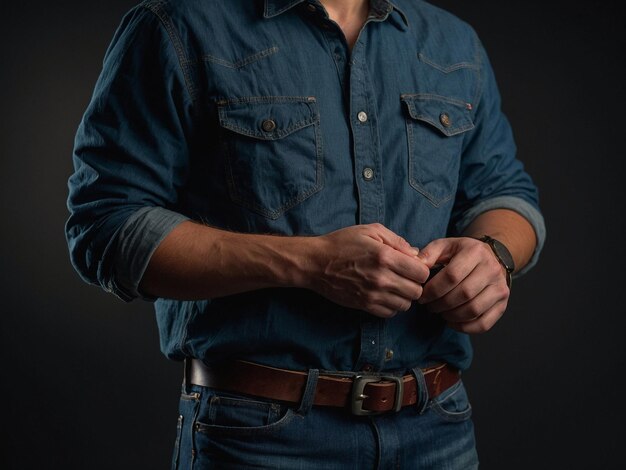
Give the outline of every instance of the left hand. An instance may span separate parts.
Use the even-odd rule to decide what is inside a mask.
[[[502,316],[506,308],[510,293],[506,280],[506,272],[489,246],[484,242],[468,237],[446,238],[434,240],[421,250],[418,256],[430,267],[443,262],[446,266],[425,285],[419,303],[427,305],[429,311],[440,314],[452,329],[467,333],[480,333],[488,331]]]

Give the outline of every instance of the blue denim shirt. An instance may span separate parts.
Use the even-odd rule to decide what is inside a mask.
[[[535,262],[546,232],[538,208],[537,189],[517,158],[511,129],[500,109],[500,98],[488,59],[474,31],[465,23],[420,0],[371,0],[370,16],[352,50],[317,0],[248,0],[150,0],[132,9],[124,18],[107,51],[101,75],[77,133],[74,154],[75,173],[71,176],[67,236],[72,262],[82,277],[127,301],[139,296],[138,285],[154,249],[175,226],[187,218],[236,232],[318,236],[354,224],[382,223],[418,248],[439,237],[458,235],[479,213],[496,208],[508,208],[523,214],[534,227],[540,244],[530,265]],[[192,356],[212,361],[234,356],[280,367],[299,369],[314,367],[331,370],[389,370],[446,361],[464,370],[472,360],[469,337],[447,328],[439,316],[430,314],[416,303],[409,311],[386,320],[337,305],[305,289],[275,288],[201,301],[154,299],[163,353],[173,359]]]

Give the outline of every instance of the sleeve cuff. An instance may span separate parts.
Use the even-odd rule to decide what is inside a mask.
[[[456,226],[457,233],[462,233],[469,224],[480,214],[490,210],[499,209],[507,209],[515,211],[529,221],[535,232],[537,240],[537,244],[534,253],[527,265],[522,269],[514,274],[515,278],[522,276],[532,268],[537,262],[541,251],[545,242],[546,234],[546,229],[544,219],[538,209],[525,200],[521,198],[513,196],[500,196],[482,201],[465,212]]]
[[[113,263],[114,283],[115,294],[123,300],[128,301],[138,297],[153,302],[155,298],[143,295],[138,288],[152,255],[164,238],[178,225],[189,218],[181,214],[159,207],[143,207],[129,217],[117,234],[117,247]]]

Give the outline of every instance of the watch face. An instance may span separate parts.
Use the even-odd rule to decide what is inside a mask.
[[[512,272],[514,269],[514,262],[512,257],[509,251],[504,244],[492,238],[491,241],[492,246],[497,255],[501,260],[508,272]]]

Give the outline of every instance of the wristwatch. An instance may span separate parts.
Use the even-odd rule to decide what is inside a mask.
[[[510,252],[503,243],[487,235],[485,235],[476,239],[488,244],[501,264],[505,269],[507,286],[511,289],[512,279],[512,274],[515,268],[514,260]]]

